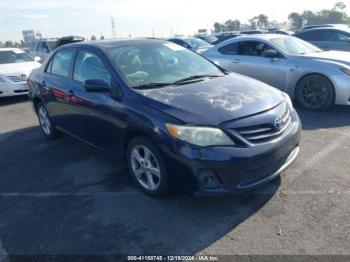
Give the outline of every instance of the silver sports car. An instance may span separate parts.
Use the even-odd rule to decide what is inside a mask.
[[[244,36],[222,42],[202,54],[226,70],[249,76],[262,81],[287,93],[301,105],[312,110],[323,110],[328,108],[335,104],[346,105],[350,105],[350,52],[332,51],[324,51],[311,44],[297,38],[291,36],[263,34],[265,35],[258,35]]]

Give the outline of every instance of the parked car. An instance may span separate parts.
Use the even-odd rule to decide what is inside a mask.
[[[293,108],[288,95],[263,83],[250,78],[226,72],[196,53],[170,42],[150,39],[138,40],[116,40],[79,43],[60,47],[47,59],[39,69],[33,71],[29,78],[30,96],[44,134],[49,138],[55,138],[61,131],[115,155],[124,155],[131,175],[142,190],[149,195],[159,196],[173,190],[178,190],[200,194],[218,194],[252,189],[265,183],[276,177],[292,163],[298,155],[301,125],[297,113]]]
[[[213,46],[214,45],[212,45],[205,41],[196,37],[187,37],[183,38],[177,37],[179,38],[171,38],[167,40],[174,43],[175,43],[188,49],[190,49],[198,53],[201,53],[207,50]]]
[[[0,48],[0,97],[12,96],[28,94],[28,86],[26,82],[28,77],[31,70],[40,66],[40,63],[34,60],[35,59],[22,50],[17,48]]]
[[[203,54],[205,56],[224,68],[228,70],[258,79],[287,93],[299,103],[306,108],[313,110],[323,110],[328,108],[335,104],[346,105],[350,105],[350,53],[337,51],[323,51],[317,47],[295,37],[271,34],[261,35],[243,37],[227,41],[214,47]]]
[[[241,31],[240,34],[245,35],[260,34],[265,34],[269,32],[266,30],[244,30],[246,31]]]
[[[196,37],[205,41],[211,45],[215,45],[219,40],[216,36],[212,35],[197,35]]]
[[[310,25],[304,26],[301,30],[301,31],[310,29],[321,28],[328,27],[329,29],[329,27],[333,28],[333,27],[346,29],[350,27],[349,26],[344,24],[321,24],[317,25]]]
[[[30,54],[35,57],[40,57],[40,62],[43,62],[48,55],[56,48],[62,45],[72,43],[84,41],[84,38],[76,36],[68,36],[60,38],[41,39],[35,42],[34,42],[29,51]]]
[[[217,39],[218,40],[212,43],[214,45],[215,45],[222,42],[227,40],[230,39],[237,37],[241,35],[239,32],[224,32],[220,33],[217,33],[214,35]]]
[[[292,31],[281,29],[276,28],[272,28],[267,30],[269,31],[267,32],[277,34],[288,35],[292,35],[293,33]]]
[[[294,36],[309,42],[323,49],[327,49],[345,51],[350,51],[350,29],[333,28],[321,27],[323,28],[318,28],[305,30],[297,33]]]

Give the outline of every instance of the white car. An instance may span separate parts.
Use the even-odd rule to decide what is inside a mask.
[[[33,57],[26,53],[22,50],[17,48],[0,48],[0,97],[14,96],[28,94],[28,86],[26,82],[27,78],[32,70],[36,68],[40,67],[41,64],[34,59]]]

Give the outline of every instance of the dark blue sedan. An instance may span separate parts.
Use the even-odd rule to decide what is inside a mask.
[[[65,133],[114,155],[125,157],[132,177],[144,192],[153,196],[161,196],[171,191],[178,190],[200,194],[214,194],[234,192],[251,189],[270,181],[277,176],[295,160],[299,152],[301,123],[288,95],[261,82],[236,74],[228,73],[194,52],[173,43],[165,41],[147,39],[91,42],[66,45],[56,50],[42,65],[39,69],[33,70],[29,78],[30,96],[44,134],[51,139],[57,138],[61,133]]]

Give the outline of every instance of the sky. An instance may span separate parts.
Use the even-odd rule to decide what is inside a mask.
[[[306,9],[313,11],[332,8],[338,0],[241,0],[237,1],[231,0],[215,0],[210,1],[202,0],[0,0],[0,41],[10,40],[19,42],[22,38],[22,30],[31,29],[42,32],[44,37],[57,37],[67,35],[77,35],[90,38],[93,34],[98,37],[104,35],[106,39],[112,37],[111,17],[114,17],[117,37],[139,37],[148,36],[163,37],[169,37],[171,32],[186,35],[192,34],[201,28],[211,29],[214,22],[223,22],[229,19],[239,19],[243,22],[256,15],[263,13],[267,15],[270,20],[286,21],[289,13],[293,11],[300,12]],[[345,12],[350,13],[350,0],[342,1],[348,6]]]

